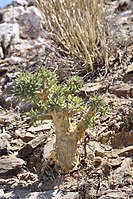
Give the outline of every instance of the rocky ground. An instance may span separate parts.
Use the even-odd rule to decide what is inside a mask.
[[[133,1],[124,0],[116,1],[107,1],[106,5],[108,9],[107,21],[111,27],[111,34],[113,33],[111,43],[113,48],[116,49],[109,61],[109,67],[100,67],[92,72],[88,72],[83,67],[79,67],[79,63],[75,62],[69,57],[65,57],[59,48],[49,39],[49,35],[46,31],[40,13],[34,5],[33,1],[29,0],[16,0],[12,5],[0,10],[0,102],[0,198],[9,198],[14,199],[21,198],[30,199],[34,198],[60,199],[58,198],[67,199],[126,199],[133,198],[133,164],[132,160],[133,156],[133,91]],[[85,84],[82,90],[82,94],[85,95],[86,101],[89,97],[90,93],[97,92],[101,94],[109,105],[111,110],[110,114],[92,129],[86,129],[86,138],[79,143],[79,149],[81,152],[81,157],[80,164],[71,173],[64,175],[55,172],[54,168],[50,165],[44,168],[44,163],[53,147],[55,140],[54,131],[51,121],[46,121],[42,124],[39,123],[31,127],[26,123],[24,112],[30,109],[30,105],[17,101],[14,97],[12,91],[16,76],[23,71],[27,71],[31,72],[36,70],[39,66],[49,68],[58,74],[60,81],[72,74],[82,75],[85,80]]]

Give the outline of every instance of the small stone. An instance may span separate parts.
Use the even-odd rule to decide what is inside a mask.
[[[119,0],[118,3],[117,9],[115,9],[122,12],[128,10],[132,8],[132,4],[131,0]]]
[[[131,94],[132,86],[131,86],[128,84],[120,84],[122,85],[117,85],[110,89],[110,92],[118,96],[119,97],[126,97],[130,96],[131,98]]]
[[[26,144],[20,149],[18,153],[19,153],[19,156],[25,158],[23,157],[27,157],[32,154],[33,150],[37,148],[39,145],[44,144],[44,143],[46,140],[46,135],[42,134],[38,136],[33,139]]]
[[[22,141],[27,143],[28,142],[32,140],[33,138],[34,140],[35,135],[28,132],[26,132],[25,135],[21,135],[20,133],[20,138]]]
[[[51,124],[50,123],[46,123],[42,125],[40,125],[36,127],[33,126],[27,129],[28,131],[32,133],[46,130],[50,130],[51,128]]]
[[[103,157],[105,155],[105,151],[101,144],[99,142],[95,141],[91,141],[90,140],[89,145],[92,149],[93,150],[94,150],[95,155],[98,156]]]
[[[89,93],[98,91],[102,89],[103,87],[101,83],[88,83],[86,84],[85,84],[81,90],[81,92],[84,92],[88,94]]]
[[[10,147],[10,145],[8,141],[5,137],[0,136],[0,155],[7,155],[9,151]]]
[[[126,195],[122,192],[117,191],[113,191],[111,190],[110,192],[105,195],[104,195],[98,199],[127,199]]]
[[[18,64],[20,64],[22,61],[23,60],[19,57],[17,57],[13,56],[15,57],[11,56],[11,58],[9,60],[9,64],[13,65]]]
[[[123,78],[124,82],[129,82],[129,80],[132,84],[133,80],[133,64],[132,64],[128,66],[127,69],[126,73]]]
[[[96,167],[96,168],[100,166],[102,163],[102,158],[98,156],[94,158],[93,163],[94,167]]]
[[[19,16],[19,20],[18,22],[20,26],[20,37],[24,39],[29,39],[27,38],[33,39],[37,39],[42,31],[41,17],[41,13],[40,13],[39,9],[35,8],[37,7],[32,6],[28,8],[27,8],[26,12],[23,14]]]
[[[121,152],[118,152],[118,155],[121,156],[129,157],[133,157],[133,145],[131,146],[126,147],[123,149],[119,151]]]
[[[4,195],[4,190],[2,189],[0,189],[0,199],[4,199],[5,198]]]
[[[49,190],[51,191],[39,192],[33,192],[29,194],[24,198],[27,199],[31,199],[35,198],[34,199],[40,198],[44,198],[51,199],[49,198],[57,199],[61,198],[62,199],[75,199],[79,198],[79,193],[77,192],[68,192],[61,190],[53,190],[55,191],[51,190],[53,191]]]
[[[129,65],[128,65],[126,73],[128,74],[129,73],[133,73],[133,64]]]

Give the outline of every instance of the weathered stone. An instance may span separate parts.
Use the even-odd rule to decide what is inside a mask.
[[[53,190],[42,192],[33,192],[25,190],[15,189],[11,189],[10,191],[6,191],[5,195],[4,193],[4,198],[7,199],[16,199],[22,197],[20,198],[27,199],[79,199],[79,193],[77,192],[69,192],[62,190]]]
[[[16,117],[17,119],[17,114],[12,114],[12,111],[10,111],[7,113],[6,111],[0,110],[0,114],[1,112],[0,117],[0,124],[7,125],[5,124],[10,124],[15,121]]]
[[[65,199],[78,199],[79,197],[79,193],[77,192],[67,192],[62,190],[58,191],[60,190],[52,190],[54,191],[39,192],[33,192],[29,194],[24,198],[27,199],[34,199],[32,198],[36,199],[40,198],[55,199],[60,199],[58,198]]]
[[[124,82],[129,82],[129,81],[133,82],[133,64],[132,64],[128,66],[127,69],[126,73],[123,78]]]
[[[102,163],[102,158],[98,156],[94,158],[93,163],[94,167],[99,167]]]
[[[3,36],[5,40],[4,41],[4,43],[5,47],[9,45],[9,41],[10,43],[12,36],[13,38],[13,42],[17,43],[18,41],[19,43],[19,25],[16,23],[5,23],[7,22],[0,24],[0,31],[1,29],[0,34],[0,42],[2,42],[3,40]]]
[[[0,199],[4,199],[5,198],[4,195],[4,190],[2,189],[0,189]]]
[[[130,132],[124,132],[126,131],[122,132],[116,133],[112,136],[111,135],[110,141],[111,139],[111,146],[114,148],[119,148],[124,146],[127,147],[131,145],[132,145],[133,141],[133,137],[132,132],[128,131]]]
[[[10,3],[14,6],[27,6],[29,2],[29,0],[12,0],[12,3]]]
[[[104,195],[98,199],[127,199],[126,195],[125,194],[125,193],[117,191],[114,191],[110,190],[110,192],[105,195]]]
[[[7,9],[3,11],[3,22],[9,22],[7,23],[11,22],[9,23],[18,22],[16,21],[20,18],[18,17],[25,12],[25,10],[23,6],[19,6],[15,7],[10,7]]]
[[[11,56],[9,60],[9,64],[13,65],[22,63],[22,59],[21,58],[16,56],[15,58],[15,56]]]
[[[28,132],[26,132],[26,133],[22,135],[20,130],[20,139],[24,142],[26,143],[32,140],[33,138],[34,140],[35,135]]]
[[[119,157],[120,156],[129,157],[133,157],[133,145],[122,149],[122,150],[119,151],[121,152],[118,152]]]
[[[95,155],[98,156],[103,157],[105,155],[105,151],[101,144],[99,142],[95,141],[90,141],[89,144],[90,148],[93,150]]]
[[[109,159],[109,162],[113,169],[114,168],[115,168],[121,165],[122,161],[121,159],[117,158],[113,158]]]
[[[133,6],[132,1],[130,0],[119,0],[118,3],[117,10],[123,12],[121,11],[125,11],[132,8]]]
[[[119,167],[115,170],[115,174],[118,174],[122,172],[124,176],[124,172],[129,171],[131,170],[132,160],[131,158],[127,158],[123,160],[125,161],[122,162],[121,167]]]
[[[0,77],[2,77],[6,74],[8,70],[6,69],[4,69],[0,68]],[[1,83],[2,83],[2,82],[1,81]]]
[[[133,64],[129,65],[128,65],[126,73],[133,73]]]
[[[46,130],[50,130],[51,128],[51,127],[50,123],[46,123],[42,125],[39,125],[36,127],[33,126],[27,129],[27,131],[31,132],[32,133]]]
[[[81,91],[87,93],[85,94],[98,91],[102,89],[103,87],[101,83],[86,83],[81,90]]]
[[[132,173],[131,171],[132,159],[130,158],[125,158],[120,167],[119,167],[115,170],[114,171],[113,176],[112,174],[113,184],[114,182],[115,186],[119,186],[123,187],[124,185],[124,181],[125,175],[129,176],[133,174],[130,173]]]
[[[10,145],[8,141],[5,137],[0,136],[0,155],[7,155],[9,151],[10,147]]]
[[[20,37],[24,39],[28,39],[29,38],[33,39],[37,39],[42,31],[41,16],[40,12],[36,7],[32,6],[28,8],[27,8],[26,12],[22,15],[20,15],[18,23],[19,23],[20,27]]]
[[[33,151],[35,148],[42,144],[44,144],[44,143],[46,140],[46,135],[42,134],[38,136],[32,140],[22,147],[19,151],[19,156],[25,158],[23,157],[28,157]]]
[[[131,86],[128,84],[120,84],[122,85],[117,85],[110,89],[110,92],[118,96],[119,97],[128,97],[128,96],[133,97],[133,96],[131,96],[131,94],[132,86]]]
[[[11,155],[8,157],[4,157],[0,158],[0,176],[7,177],[10,175],[16,175],[22,167],[24,164],[25,163],[24,160],[21,159],[14,156],[15,155]]]
[[[50,156],[52,152],[54,149],[54,145],[56,141],[55,135],[50,142],[49,140],[44,146],[43,155],[44,160],[50,158]],[[52,159],[51,161],[53,161]]]

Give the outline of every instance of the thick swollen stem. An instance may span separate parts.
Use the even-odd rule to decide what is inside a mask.
[[[69,121],[69,119],[64,112],[55,113],[57,112],[52,113],[53,122],[55,127],[56,141],[56,154],[57,162],[58,164],[65,173],[71,171],[77,162],[78,161],[77,150],[77,143],[84,135],[84,134],[86,127],[86,120],[91,118],[95,114],[95,110],[88,110],[86,114],[83,117],[78,124],[75,129],[72,129],[72,125],[71,124]]]
[[[54,113],[52,114],[53,122],[55,127],[56,141],[56,153],[57,163],[65,173],[71,171],[74,166],[74,162],[76,161],[76,157],[77,143],[75,135],[70,131],[71,125],[69,121],[69,118],[65,115],[66,114],[62,112],[60,113]]]

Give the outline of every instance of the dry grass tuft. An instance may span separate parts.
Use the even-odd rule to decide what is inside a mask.
[[[37,5],[45,16],[44,18],[46,27],[52,34],[52,38],[61,46],[66,53],[68,53],[75,58],[78,58],[81,62],[87,66],[89,70],[93,70],[94,64],[100,64],[107,63],[108,52],[107,47],[107,29],[105,25],[105,15],[103,5],[103,0],[46,0],[36,0]]]

